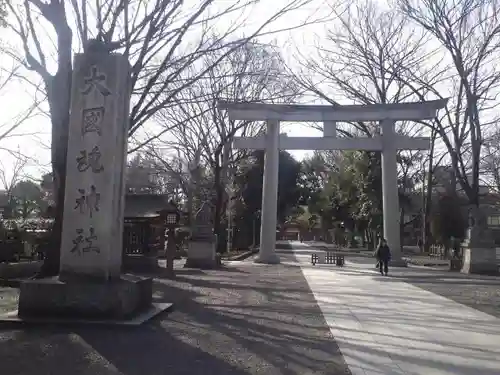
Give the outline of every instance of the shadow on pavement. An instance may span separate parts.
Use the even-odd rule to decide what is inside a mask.
[[[79,327],[60,329],[47,327],[36,331],[12,330],[0,331],[0,373],[8,375],[33,375],[38,374],[65,375],[118,375],[168,375],[184,374],[195,375],[218,374],[301,375],[305,374],[348,375],[349,371],[299,267],[283,265],[264,267],[232,264],[223,269],[192,272],[188,269],[179,270],[177,280],[155,279],[155,299],[174,303],[174,312],[163,314],[145,325],[134,328],[89,328]]]

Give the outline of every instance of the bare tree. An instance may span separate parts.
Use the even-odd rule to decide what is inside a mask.
[[[24,156],[22,154],[18,153],[15,161],[12,166],[6,167],[1,160],[0,163],[0,181],[6,193],[9,194],[16,183],[23,179],[25,177],[23,173],[27,165],[29,160]]]
[[[155,154],[156,150],[152,149],[150,153],[148,150],[143,150],[139,153],[136,153],[132,159],[127,163],[126,176],[126,192],[132,193],[167,194],[175,203],[182,203],[183,195],[183,186],[179,183],[179,179],[177,174],[175,168],[180,166],[172,162],[172,172],[166,168],[162,164]],[[167,166],[170,167],[170,162]]]
[[[395,0],[399,13],[392,11],[380,11],[370,2],[352,5],[339,17],[341,29],[328,38],[341,48],[331,50],[324,47],[320,48],[320,61],[309,66],[317,67],[315,75],[324,78],[324,87],[328,84],[338,90],[337,94],[362,103],[439,99],[451,97],[448,107],[435,120],[423,122],[431,131],[431,135],[436,136],[437,147],[442,142],[447,149],[454,173],[452,185],[456,189],[456,179],[472,205],[479,205],[479,165],[485,132],[489,125],[496,123],[498,117],[494,112],[497,102],[499,72],[495,61],[498,57],[500,26],[498,22],[499,1],[465,0]],[[316,89],[315,94],[334,105],[338,102],[322,92]],[[330,64],[323,62],[331,56]],[[354,125],[363,130],[363,126]]]
[[[486,177],[484,182],[486,186],[490,186],[496,193],[500,193],[500,130],[496,129],[485,141],[483,154],[481,162],[481,168],[483,173]]]
[[[172,198],[190,212],[192,191],[194,183],[196,171],[200,169],[206,169],[200,164],[201,152],[201,147],[198,151],[193,152],[187,139],[179,139],[174,142],[165,146],[160,139],[144,147],[141,151],[149,156],[154,164],[157,171],[168,179],[168,183],[172,185],[172,193],[175,191]],[[202,173],[202,181],[197,182],[201,189],[200,196],[201,204],[205,203],[210,195],[202,188],[207,185],[203,178],[204,173]],[[179,146],[183,144],[186,146]]]
[[[336,106],[343,100],[359,104],[394,103],[416,100],[417,96],[399,79],[397,74],[402,68],[409,69],[418,65],[424,56],[422,50],[426,40],[422,37],[422,33],[410,28],[405,18],[390,10],[381,10],[379,5],[370,0],[349,4],[346,9],[333,8],[333,12],[337,17],[337,24],[326,30],[326,41],[322,40],[316,47],[316,56],[306,56],[299,54],[299,61],[303,69],[296,74],[296,78],[302,87],[320,100]],[[342,128],[341,134],[345,136],[373,136],[379,129],[378,124],[366,122],[339,124]],[[422,135],[423,124],[403,122],[397,124],[397,131],[401,134],[412,136]],[[400,151],[398,160],[409,162],[422,157],[420,152]],[[410,166],[400,163],[400,174],[409,175],[402,170]]]
[[[500,70],[495,63],[499,56],[500,40],[500,25],[498,21],[500,13],[500,3],[496,0],[485,1],[479,0],[395,0],[402,13],[429,34],[434,42],[438,42],[440,54],[433,57],[433,61],[423,61],[420,69],[408,68],[399,76],[422,100],[430,96],[440,98],[452,96],[444,116],[436,119],[432,125],[449,152],[454,175],[467,197],[470,205],[479,205],[480,163],[485,131],[489,125],[497,123],[494,110],[497,105],[497,95],[500,79]],[[437,65],[446,68],[447,73],[442,75],[441,85],[428,79],[436,74],[432,67]]]
[[[330,5],[337,21],[327,28],[325,38],[318,41],[313,55],[298,52],[298,59],[301,69],[295,73],[297,81],[317,99],[335,106],[341,101],[347,101],[358,104],[399,103],[413,100],[415,96],[410,89],[396,79],[395,70],[402,66],[410,69],[422,58],[420,47],[426,42],[417,31],[410,29],[405,19],[391,10],[381,10],[378,4],[370,0],[348,3],[347,8],[340,8],[335,4]],[[378,125],[360,122],[351,124],[342,134],[350,136],[355,132],[371,137]],[[412,130],[409,124],[404,124],[405,132],[419,132],[419,128]]]
[[[6,23],[5,24],[5,19],[7,16],[7,0],[0,0],[0,27],[4,27]]]
[[[2,184],[7,201],[7,211],[11,212],[4,212],[4,215],[9,217],[12,216],[15,210],[13,190],[17,183],[24,179],[26,177],[24,173],[27,165],[30,160],[19,152],[15,153],[11,151],[10,154],[16,158],[13,164],[6,167],[2,161],[0,161],[0,183]]]
[[[214,233],[220,236],[223,232],[222,224],[227,202],[231,170],[240,159],[245,156],[245,152],[231,150],[231,140],[236,135],[255,135],[262,131],[262,124],[248,121],[231,121],[217,107],[218,101],[222,99],[238,101],[286,103],[294,100],[298,94],[298,89],[292,78],[285,73],[285,65],[276,47],[254,43],[248,43],[228,54],[223,50],[203,57],[204,65],[214,65],[214,60],[220,60],[218,65],[189,88],[179,100],[177,108],[158,112],[158,118],[170,132],[166,133],[166,139],[160,147],[183,149],[189,154],[187,158],[191,161],[196,161],[196,165],[203,165],[210,177],[213,194],[210,198],[214,214]],[[219,59],[221,54],[225,56],[223,60]]]
[[[259,2],[254,0],[238,0],[230,3],[213,0],[200,0],[194,5],[181,0],[165,1],[161,0],[101,1],[90,2],[83,0],[25,0],[16,4],[7,2],[7,9],[11,15],[8,25],[18,36],[23,45],[24,57],[22,61],[27,69],[35,71],[43,80],[49,106],[52,125],[52,165],[54,180],[56,211],[52,245],[44,266],[44,274],[56,274],[58,270],[60,239],[64,198],[72,66],[72,54],[75,49],[87,48],[91,39],[104,41],[110,51],[122,51],[131,61],[132,92],[133,96],[129,125],[129,135],[133,134],[159,110],[169,106],[180,92],[198,80],[200,76],[192,76],[179,84],[182,73],[209,52],[220,49],[221,44],[235,48],[262,33],[270,32],[268,28],[274,21],[308,3],[311,0],[291,0],[275,13],[265,18],[245,36],[236,38],[236,31],[244,25],[245,21],[241,15],[246,8]],[[228,15],[234,15],[233,20],[229,19],[227,28],[218,40],[206,37],[217,24]],[[200,73],[209,72],[215,65],[205,67]],[[51,44],[48,29],[55,38]],[[55,73],[51,73],[50,66],[56,66]],[[75,46],[75,39],[80,42]]]
[[[350,3],[344,8],[337,7],[332,10],[336,17],[336,22],[326,30],[326,37],[316,45],[316,53],[312,56],[299,53],[299,61],[302,68],[296,75],[298,82],[317,99],[335,106],[344,101],[358,104],[399,103],[418,100],[418,96],[398,78],[402,70],[416,68],[429,52],[425,49],[427,40],[425,33],[410,25],[405,17],[392,10],[383,9],[377,2],[367,0]],[[401,232],[408,223],[404,222],[405,213],[410,207],[412,193],[407,192],[415,187],[416,178],[422,174],[421,164],[424,154],[420,151],[409,151],[403,150],[398,152],[399,167]],[[380,129],[378,124],[367,122],[358,122],[347,124],[339,124],[342,136],[373,136]],[[423,124],[405,122],[397,123],[397,133],[409,136],[420,136],[424,130]],[[373,152],[370,157],[379,158]]]
[[[39,105],[41,101],[39,98],[35,97],[32,103],[27,106],[14,115],[10,117],[7,110],[7,115],[4,115],[0,123],[0,150],[5,151],[16,157],[19,155],[19,150],[13,150],[9,147],[6,146],[4,141],[17,137],[35,135],[33,132],[21,131],[20,132],[22,125],[39,114]],[[14,62],[13,61],[10,65],[8,59],[2,59],[2,66],[0,66],[0,100],[4,98],[1,97],[8,95],[12,95],[12,89],[19,85],[21,81],[19,77],[20,71],[20,65]],[[0,46],[0,51],[2,50]]]

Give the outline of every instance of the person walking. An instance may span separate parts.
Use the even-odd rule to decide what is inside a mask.
[[[391,258],[391,252],[386,240],[382,237],[379,242],[379,244],[376,251],[376,256],[378,261],[380,273],[387,276],[388,274],[388,265]]]
[[[424,249],[423,248],[423,240],[420,238],[418,238],[417,245],[419,249],[420,253],[422,253]]]

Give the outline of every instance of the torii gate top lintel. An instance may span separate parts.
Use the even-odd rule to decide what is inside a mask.
[[[270,104],[246,102],[241,102],[219,101],[218,108],[227,111],[231,120],[266,121],[266,120],[289,121],[315,122],[332,121],[379,121],[386,120],[403,121],[433,119],[436,115],[438,110],[446,106],[448,99],[440,99],[438,100],[417,102],[382,104],[354,105],[340,105],[336,106],[328,105],[307,105],[285,104]]]

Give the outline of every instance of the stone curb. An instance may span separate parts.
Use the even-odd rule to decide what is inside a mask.
[[[0,279],[0,287],[19,288],[21,283],[24,280],[16,279]]]
[[[231,261],[240,261],[246,259],[255,254],[260,250],[256,249],[251,249],[253,250],[250,250],[241,254],[234,256],[226,260]]]
[[[419,266],[430,267],[449,267],[449,263],[447,264],[440,262],[441,263],[431,261],[423,260],[425,261],[414,260],[410,258],[407,258],[403,257],[409,265],[410,264]]]
[[[280,244],[276,244],[275,247],[277,249],[285,249],[289,250],[293,249],[293,246],[289,243],[278,243]]]
[[[5,279],[9,280],[18,279],[28,278],[34,275],[39,272],[41,267],[42,267],[43,261],[29,261],[27,262],[1,263],[0,266],[0,280]]]
[[[318,250],[330,252],[338,253],[346,255],[351,255],[363,257],[373,257],[373,252],[368,250],[364,251],[360,250],[355,250],[335,249],[325,246],[320,246],[322,245],[318,246],[315,246]]]

